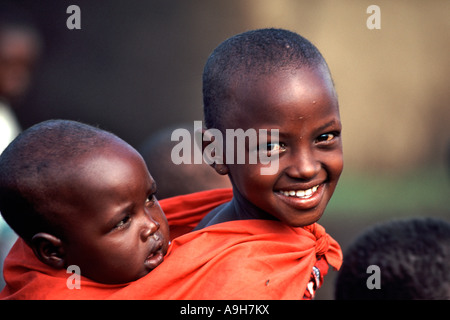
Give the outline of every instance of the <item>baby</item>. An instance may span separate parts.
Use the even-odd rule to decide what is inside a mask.
[[[24,131],[5,149],[0,158],[0,210],[5,220],[12,228],[32,249],[40,261],[54,268],[61,269],[75,264],[79,267],[82,275],[97,282],[109,284],[127,283],[141,278],[161,263],[168,249],[169,235],[167,220],[155,197],[156,185],[139,153],[124,141],[109,132],[78,122],[65,120],[50,120],[38,124]]]

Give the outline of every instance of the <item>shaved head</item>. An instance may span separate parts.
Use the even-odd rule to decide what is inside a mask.
[[[77,167],[80,163],[80,159],[105,147],[116,144],[127,145],[124,141],[113,134],[92,126],[74,121],[64,120],[50,120],[38,124],[24,131],[4,150],[0,157],[0,211],[5,220],[17,234],[27,241],[37,232],[47,232],[57,234],[59,225],[58,215],[55,211],[58,203],[58,190],[65,184],[77,175]]]

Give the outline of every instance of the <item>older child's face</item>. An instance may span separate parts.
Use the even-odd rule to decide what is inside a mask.
[[[66,236],[63,241],[67,265],[75,264],[79,266],[82,275],[102,283],[126,283],[137,279],[145,275],[160,264],[167,251],[169,235],[167,220],[154,196],[156,185],[144,162],[137,152],[128,146],[119,143],[115,145],[91,154],[80,162],[80,169],[74,174],[72,186],[63,190],[68,222],[64,227]]]
[[[270,214],[291,226],[304,226],[316,222],[322,215],[334,191],[343,167],[343,161],[341,137],[341,125],[336,94],[328,70],[322,67],[313,69],[289,70],[251,80],[235,88],[235,104],[231,109],[234,114],[227,115],[228,128],[257,129],[279,129],[279,140],[272,140],[268,136],[268,149],[279,155],[279,171],[272,175],[261,175],[261,164],[227,164],[234,188],[246,199],[262,211]],[[254,206],[249,205],[247,210],[253,210]]]

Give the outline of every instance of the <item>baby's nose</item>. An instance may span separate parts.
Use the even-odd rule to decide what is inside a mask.
[[[160,224],[156,221],[150,218],[149,219],[147,223],[146,223],[141,232],[141,237],[142,241],[148,241],[146,240],[157,232],[155,231],[158,231],[160,227]]]

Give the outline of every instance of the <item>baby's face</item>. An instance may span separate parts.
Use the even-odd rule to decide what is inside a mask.
[[[169,236],[167,220],[155,197],[156,185],[140,155],[132,148],[123,144],[117,145],[96,151],[81,160],[79,170],[75,172],[71,186],[62,190],[64,195],[68,223],[64,227],[65,234],[64,247],[67,265],[75,264],[80,267],[81,275],[103,283],[124,283],[136,280],[145,275],[160,264],[167,251]]]
[[[328,70],[320,67],[313,69],[288,70],[250,80],[235,87],[235,103],[226,118],[227,128],[241,128],[245,130],[252,128],[259,132],[259,129],[279,129],[279,139],[275,140],[269,133],[267,150],[272,150],[272,154],[278,153],[279,159],[278,171],[270,175],[261,175],[262,164],[227,164],[234,187],[243,197],[261,210],[270,214],[287,224],[293,226],[304,226],[316,222],[322,215],[334,191],[343,168],[343,160],[341,136],[341,125],[336,94]],[[235,150],[235,154],[243,151]]]

